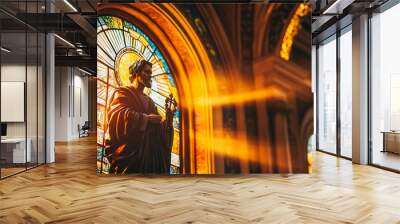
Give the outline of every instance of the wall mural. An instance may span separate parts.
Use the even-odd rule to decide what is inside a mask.
[[[312,109],[311,76],[309,65],[311,55],[310,6],[306,4],[201,4],[144,3],[112,4],[98,4],[97,36],[97,174],[215,174],[238,173],[304,173],[309,171],[310,161],[307,151],[307,140],[312,131],[312,116],[305,116]],[[219,13],[233,6],[241,9],[226,17],[234,18],[240,14],[243,21],[231,22]],[[282,15],[290,17],[277,21],[273,19]],[[280,32],[276,33],[268,27],[279,27]]]
[[[152,64],[151,78],[152,84],[150,88],[145,87],[144,90],[145,95],[149,96],[157,109],[157,113],[165,119],[166,117],[165,101],[172,94],[173,98],[178,102],[176,87],[172,76],[166,62],[156,45],[138,28],[132,24],[117,17],[113,16],[100,16],[97,18],[98,42],[98,97],[98,142],[99,146],[104,148],[110,138],[107,128],[106,108],[109,107],[111,102],[107,101],[116,91],[119,88],[130,85],[130,67],[132,63],[144,59]],[[179,173],[179,109],[177,108],[172,118],[173,128],[173,142],[171,152],[171,173]],[[107,161],[103,168],[103,172],[110,172],[110,165]]]

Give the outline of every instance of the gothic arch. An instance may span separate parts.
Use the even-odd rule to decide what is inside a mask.
[[[253,46],[254,58],[265,57],[269,55],[280,55],[280,53],[284,47],[289,47],[288,52],[290,58],[290,56],[293,40],[298,36],[297,29],[300,18],[310,12],[311,6],[302,2],[294,7],[289,4],[282,4],[262,5],[257,7],[255,13],[255,19],[258,29],[255,29]],[[288,18],[285,20],[279,20],[282,18]],[[297,30],[294,33],[293,30]],[[288,37],[284,36],[288,34]],[[288,42],[287,39],[291,39]]]
[[[213,6],[209,4],[199,4],[197,7],[203,18],[210,32],[209,32],[213,39],[220,57],[222,69],[222,73],[223,75],[219,78],[224,78],[229,79],[229,82],[225,82],[230,84],[234,83],[234,80],[239,80],[240,78],[238,72],[239,70],[238,65],[238,61],[237,63],[238,58],[235,54],[230,41],[217,13]],[[234,87],[230,87],[229,89]]]
[[[258,27],[255,29],[253,47],[253,57],[256,58],[261,57],[263,53],[262,51],[266,42],[268,42],[266,35],[266,31],[268,28],[269,20],[273,11],[274,8],[278,7],[278,5],[262,4],[263,5],[257,7],[255,11],[255,17],[254,21],[258,21],[254,25]],[[264,25],[258,26],[260,25],[258,24],[266,24]]]

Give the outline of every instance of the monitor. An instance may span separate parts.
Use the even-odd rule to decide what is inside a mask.
[[[7,124],[5,123],[1,123],[1,136],[7,136]]]

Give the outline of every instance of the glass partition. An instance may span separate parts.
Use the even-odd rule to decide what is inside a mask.
[[[340,77],[340,155],[349,158],[353,157],[352,156],[352,35],[351,26],[344,30],[340,37]]]
[[[46,56],[45,47],[46,43],[45,34],[41,33],[38,33],[38,53],[37,76],[37,161],[38,165],[44,164],[46,160],[45,149],[46,145],[45,144],[45,123],[46,125],[45,116],[45,101],[46,97],[45,95],[46,91],[45,90],[46,86],[45,81],[46,81],[45,76],[45,64]]]
[[[370,135],[372,143],[371,158],[373,164],[397,170],[400,170],[400,103],[399,99],[400,91],[400,64],[398,58],[398,52],[400,52],[400,45],[397,43],[400,38],[400,30],[393,28],[398,26],[398,21],[400,21],[400,6],[399,4],[383,12],[375,15],[371,19],[371,27],[372,31],[371,44],[371,85],[370,114],[371,126]]]
[[[26,80],[27,70],[26,61],[27,57],[26,44],[26,32],[2,32],[1,37],[2,56],[1,59],[1,115],[2,134],[1,141],[1,159],[2,163],[1,170],[2,178],[22,171],[26,170],[26,162],[30,162],[31,155],[26,139],[27,128],[26,123],[25,103],[26,95]],[[25,149],[28,146],[28,150]]]
[[[0,65],[1,69],[0,82],[1,102],[0,109],[1,133],[0,156],[0,178],[4,178],[37,166],[45,162],[45,71],[44,67],[45,63],[45,35],[28,24],[23,21],[27,12],[30,13],[36,13],[43,10],[44,1],[0,1],[0,9],[0,44],[1,50]]]
[[[337,75],[336,70],[336,36],[334,36],[324,43],[320,44],[317,51],[318,57],[317,61],[318,65],[318,93],[318,124],[318,149],[327,152],[336,154],[336,92],[336,79]]]
[[[28,169],[29,168],[37,165],[37,161],[38,153],[37,151],[38,147],[37,135],[38,129],[37,119],[38,113],[37,108],[38,90],[37,86],[38,82],[38,47],[37,49],[38,41],[38,36],[36,32],[28,32],[27,35],[27,50],[28,54],[27,69],[26,105],[27,104],[26,110],[27,116],[27,150],[30,151],[30,160],[27,164]]]

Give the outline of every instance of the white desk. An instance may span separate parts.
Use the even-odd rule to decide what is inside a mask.
[[[388,131],[384,132],[380,132],[383,133],[383,148],[382,152],[390,152],[400,154],[400,132],[396,131]]]
[[[31,162],[31,145],[32,143],[30,138],[27,138],[27,143],[26,152],[25,149],[25,138],[4,138],[6,139],[1,139],[1,154],[2,158],[6,160],[6,163],[20,163]]]

